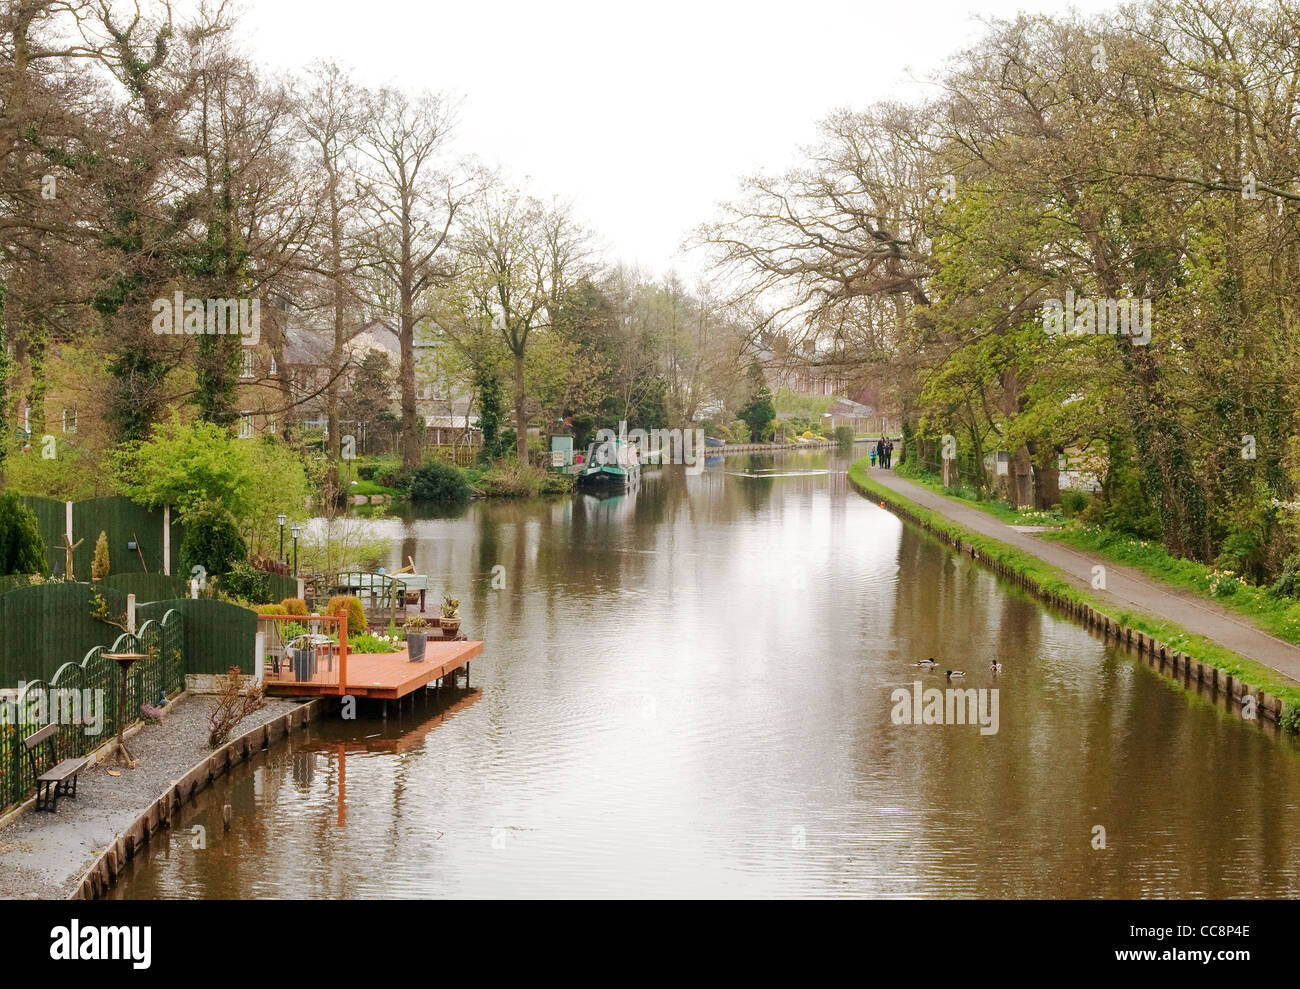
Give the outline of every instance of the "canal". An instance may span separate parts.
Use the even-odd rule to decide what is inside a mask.
[[[322,722],[223,777],[135,859],[113,893],[128,898],[529,896],[1216,897],[1295,895],[1300,861],[1288,837],[1300,820],[1297,748],[1161,677],[1132,656],[1109,647],[846,487],[846,455],[817,451],[717,460],[699,477],[673,467],[647,474],[638,492],[620,498],[475,503],[451,516],[374,522],[423,573],[445,575],[470,635],[488,644],[472,668],[472,686],[389,718]],[[997,733],[969,724],[897,724],[896,688],[944,687],[944,669],[965,669],[964,689],[997,690]],[[222,804],[234,808],[232,829],[222,831]],[[909,665],[933,655],[937,672]]]

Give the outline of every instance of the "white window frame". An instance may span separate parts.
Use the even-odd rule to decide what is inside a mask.
[[[252,439],[254,435],[253,411],[249,410],[240,412],[240,417],[238,435],[239,439]]]

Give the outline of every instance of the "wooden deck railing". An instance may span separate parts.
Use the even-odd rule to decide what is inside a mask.
[[[346,693],[348,660],[347,625],[346,615],[308,616],[258,614],[259,629],[267,633],[265,640],[266,652],[263,673],[266,683],[308,683],[337,689],[329,692]],[[337,625],[337,641],[314,643],[302,651],[290,649],[288,644],[302,634],[324,635],[322,629]]]

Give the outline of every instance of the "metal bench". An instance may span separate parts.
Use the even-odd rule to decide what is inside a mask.
[[[56,762],[55,740],[58,729],[57,724],[49,724],[26,738],[24,742],[37,788],[36,810],[57,811],[57,801],[60,796],[76,797],[77,775],[89,760],[85,758],[72,758]],[[38,758],[38,749],[42,750],[46,762],[53,765],[43,773],[39,771]]]

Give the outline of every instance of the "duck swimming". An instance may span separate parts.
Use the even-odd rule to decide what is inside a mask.
[[[911,665],[915,667],[928,668],[935,668],[938,664],[932,657],[912,664]]]
[[[964,671],[947,670],[945,673],[946,677],[950,680],[960,678],[964,678],[966,675]]]

